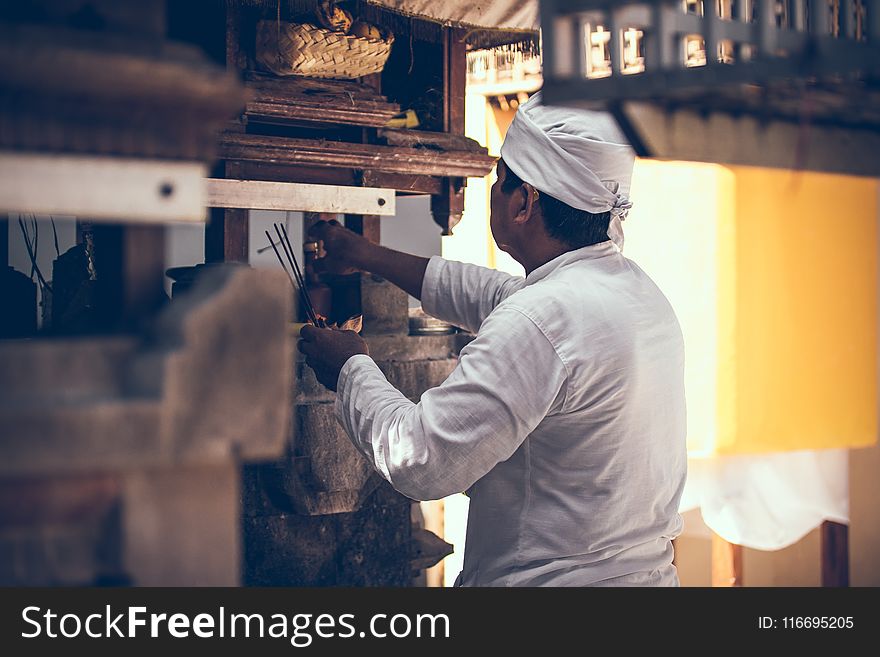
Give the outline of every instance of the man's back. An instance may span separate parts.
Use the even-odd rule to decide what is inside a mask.
[[[683,343],[679,325],[667,300],[642,270],[622,256],[610,241],[564,254],[531,273],[521,286],[508,286],[507,295],[486,318],[513,309],[529,318],[541,330],[565,368],[565,383],[549,411],[511,457],[496,465],[472,487],[465,564],[459,583],[466,585],[676,585],[671,541],[680,531],[679,501],[686,471]],[[534,390],[525,393],[541,395],[543,362],[535,362]],[[528,343],[520,349],[525,362],[532,357]]]
[[[420,296],[426,312],[478,333],[461,351],[457,367],[441,385],[426,391],[417,404],[400,394],[366,354],[353,355],[344,362],[337,379],[337,415],[354,443],[397,490],[414,499],[428,501],[470,489],[472,497],[462,583],[468,585],[584,585],[600,583],[676,584],[670,541],[681,529],[677,508],[686,470],[682,335],[671,307],[656,286],[609,241],[564,253],[536,269],[525,279],[434,257],[425,268]]]

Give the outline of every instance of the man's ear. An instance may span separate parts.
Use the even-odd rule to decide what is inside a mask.
[[[538,190],[528,183],[524,183],[518,189],[516,193],[522,198],[522,203],[518,211],[513,218],[513,223],[521,225],[526,223],[532,217],[535,206],[538,200],[539,194]]]

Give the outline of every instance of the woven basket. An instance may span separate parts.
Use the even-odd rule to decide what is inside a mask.
[[[261,66],[279,76],[296,75],[311,77],[352,79],[382,71],[391,51],[393,36],[383,39],[371,39],[332,31],[307,24],[299,24],[267,20],[258,22],[256,38],[256,57]]]

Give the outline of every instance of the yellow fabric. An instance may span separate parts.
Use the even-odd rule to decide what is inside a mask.
[[[632,213],[624,225],[627,254],[657,282],[676,310],[685,337],[688,416],[688,449],[690,457],[865,446],[875,443],[877,432],[877,181],[873,179],[694,163],[638,160],[634,169]]]
[[[670,301],[681,323],[686,349],[685,381],[687,404],[688,454],[706,456],[714,453],[718,421],[716,406],[718,367],[718,302],[719,294],[718,259],[719,227],[733,225],[735,177],[730,170],[719,165],[668,161],[636,160],[632,184],[633,209],[624,224],[626,239],[624,255],[633,260],[650,275]]]
[[[715,448],[718,453],[749,453],[788,450],[867,446],[877,441],[877,183],[874,179],[740,167],[735,167],[735,212],[719,230],[719,305],[718,430]]]

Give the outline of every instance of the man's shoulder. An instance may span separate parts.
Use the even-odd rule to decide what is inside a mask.
[[[578,307],[594,305],[601,293],[594,288],[588,280],[580,280],[570,277],[553,277],[522,287],[506,298],[496,309],[504,308],[516,310],[540,325],[556,319],[572,315]]]
[[[669,302],[656,285],[639,269],[611,272],[604,272],[583,268],[579,272],[573,269],[564,273],[526,286],[512,294],[495,308],[496,312],[507,310],[516,311],[538,327],[552,343],[562,351],[574,341],[582,350],[584,339],[595,345],[603,342],[606,336],[630,335],[641,326],[653,331],[668,326],[671,332],[679,333],[676,318]]]
[[[576,308],[588,302],[572,292],[564,282],[550,280],[523,287],[509,296],[496,306],[490,317],[506,324],[511,328],[515,325],[530,325],[534,331],[541,333],[557,351],[562,342],[570,339],[571,328]]]

